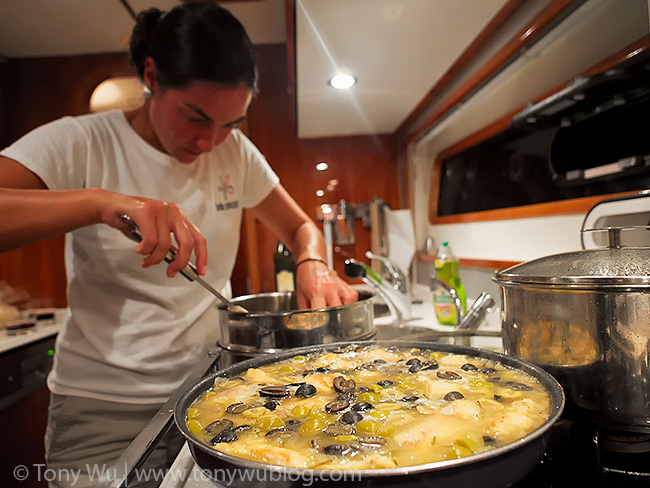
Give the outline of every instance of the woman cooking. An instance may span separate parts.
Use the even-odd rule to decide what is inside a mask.
[[[278,178],[255,146],[237,129],[257,89],[257,71],[253,47],[241,24],[226,10],[213,3],[184,3],[165,13],[153,8],[138,14],[130,43],[131,58],[146,88],[148,103],[133,112],[116,111],[61,119],[32,131],[0,154],[0,252],[67,232],[66,259],[69,310],[57,342],[55,364],[47,382],[52,394],[45,444],[48,468],[78,470],[83,474],[74,487],[96,485],[86,468],[110,466],[191,371],[217,337],[215,298],[197,285],[175,275],[195,256],[196,269],[214,288],[230,294],[229,281],[235,260],[243,208],[247,208],[290,248],[297,261],[297,298],[300,308],[333,306],[356,301],[357,293],[324,265],[325,244],[319,230],[279,183]],[[143,241],[137,244],[127,238],[131,231],[119,216],[126,214],[139,226]],[[165,267],[159,265],[173,244],[177,249],[175,260]],[[63,480],[54,480],[53,485],[63,486]]]

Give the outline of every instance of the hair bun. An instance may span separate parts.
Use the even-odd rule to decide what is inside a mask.
[[[140,78],[143,79],[144,64],[149,52],[149,46],[156,26],[161,17],[163,16],[164,12],[155,7],[140,12],[136,17],[136,24],[133,29],[129,45],[132,61]]]

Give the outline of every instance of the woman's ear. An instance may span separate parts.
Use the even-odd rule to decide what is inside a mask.
[[[156,67],[155,62],[151,57],[147,57],[145,61],[143,73],[143,80],[146,88],[148,88],[151,93],[155,93],[157,89]]]

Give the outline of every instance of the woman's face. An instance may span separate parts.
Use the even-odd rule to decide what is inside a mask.
[[[149,102],[149,118],[154,134],[154,145],[183,163],[192,163],[202,154],[208,152],[225,141],[233,129],[238,127],[244,118],[252,97],[252,91],[244,84],[234,87],[228,87],[210,82],[196,82],[183,89],[173,88],[162,90],[159,85],[152,87],[153,94]]]

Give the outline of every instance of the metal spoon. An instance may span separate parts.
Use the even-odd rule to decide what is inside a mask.
[[[179,271],[183,276],[190,281],[195,281],[201,285],[221,301],[226,304],[230,312],[243,313],[249,313],[249,311],[242,307],[231,302],[202,278],[198,273],[195,266],[191,263],[189,261],[185,268]],[[138,242],[142,241],[142,237],[136,223],[127,215],[123,213],[120,217],[122,221],[130,227],[131,236]],[[174,248],[170,248],[164,259],[166,262],[171,263],[174,259],[176,252]]]

